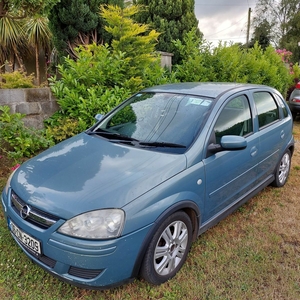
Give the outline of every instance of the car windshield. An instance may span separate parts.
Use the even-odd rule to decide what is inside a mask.
[[[151,148],[158,151],[169,151],[173,149],[171,152],[182,153],[191,145],[201,126],[205,117],[210,109],[213,99],[189,95],[165,93],[138,93],[108,115],[94,128],[92,133],[95,133],[107,138],[113,142],[121,142],[145,148]]]

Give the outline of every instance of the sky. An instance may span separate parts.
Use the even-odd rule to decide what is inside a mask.
[[[198,24],[200,30],[204,35],[204,39],[216,45],[217,45],[220,40],[223,42],[246,43],[247,31],[248,15],[249,7],[252,10],[251,17],[253,16],[256,0],[195,0],[195,14],[199,22]],[[251,31],[250,33],[250,40],[251,38]]]

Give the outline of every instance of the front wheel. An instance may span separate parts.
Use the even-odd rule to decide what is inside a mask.
[[[290,171],[291,161],[291,154],[290,150],[286,150],[286,151],[283,155],[275,171],[275,179],[272,184],[272,185],[276,187],[280,187],[284,186],[286,182]]]
[[[159,225],[147,249],[141,268],[140,276],[150,283],[157,285],[162,283],[168,280],[174,276],[182,266],[185,261],[191,246],[192,240],[192,223],[188,215],[182,211],[178,211],[171,215]]]

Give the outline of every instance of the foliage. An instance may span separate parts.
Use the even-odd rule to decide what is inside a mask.
[[[263,48],[261,49],[265,49],[270,45],[271,39],[271,26],[267,20],[265,19],[255,26],[252,38],[249,44],[249,47],[253,47],[256,42],[259,43],[257,44]]]
[[[16,59],[17,66],[25,70],[22,59],[31,53],[28,50],[29,45],[28,44],[29,41],[24,32],[23,28],[26,23],[33,18],[33,16],[37,14],[45,16],[50,8],[60,0],[2,0],[0,3],[0,67],[4,73],[5,72],[4,65],[5,61],[9,61],[14,67]]]
[[[9,73],[1,74],[0,79],[2,79],[2,81],[0,81],[0,88],[3,89],[23,88],[30,88],[34,87],[33,81],[35,77],[31,74],[32,75],[26,75],[26,73],[22,71],[15,71],[11,73]]]
[[[64,65],[60,65],[59,69],[62,79],[56,82],[55,78],[50,80],[51,90],[58,100],[57,101],[60,106],[60,113],[52,117],[52,119],[56,117],[61,118],[65,116],[73,119],[80,120],[85,124],[85,128],[92,125],[94,121],[94,116],[98,113],[104,114],[114,107],[124,99],[130,95],[130,91],[126,86],[129,82],[131,78],[126,78],[127,63],[122,53],[110,55],[110,51],[107,46],[98,46],[93,44],[86,47],[80,46],[77,51],[78,59],[75,61],[67,57]]]
[[[11,17],[16,11],[19,12],[20,16],[18,17],[26,17],[31,16],[37,13],[46,12],[54,5],[61,0],[3,0],[1,1],[0,2],[0,17],[6,16],[10,16]]]
[[[209,43],[202,42],[192,30],[184,37],[184,43],[177,40],[175,43],[179,50],[186,58],[181,64],[175,67],[177,78],[181,81],[193,81],[240,82],[258,84],[263,84],[271,86],[279,90],[284,96],[291,84],[292,78],[288,70],[282,61],[280,56],[276,53],[273,47],[269,46],[264,50],[256,43],[252,49],[241,49],[237,44],[233,45],[219,44],[217,48],[212,49]]]
[[[2,152],[8,153],[9,157],[13,158],[17,161],[25,157],[30,157],[35,154],[40,150],[47,148],[53,143],[45,138],[42,130],[38,130],[29,128],[25,126],[22,120],[25,116],[19,113],[11,114],[9,106],[0,106],[0,148]]]
[[[132,5],[122,9],[121,7],[109,5],[107,8],[102,7],[101,11],[101,15],[108,25],[105,26],[105,30],[112,35],[112,40],[111,45],[113,53],[124,53],[124,60],[127,62],[128,66],[126,73],[128,77],[141,77],[144,69],[153,63],[158,62],[158,58],[153,53],[155,49],[155,46],[159,33],[154,30],[149,30],[149,26],[145,24],[140,24],[135,22],[132,17],[139,12],[140,8],[139,6]]]
[[[76,53],[75,48],[81,45],[87,45],[93,43],[99,44],[108,43],[111,38],[104,30],[104,22],[99,12],[100,6],[103,4],[109,4],[109,3],[122,5],[123,1],[119,0],[95,0],[91,1],[79,0],[60,0],[51,10],[49,16],[50,24],[50,28],[52,32],[54,44],[61,57],[69,55],[69,56],[76,59]]]
[[[48,24],[48,18],[41,15],[36,15],[31,18],[26,20],[23,28],[26,39],[27,39],[29,48],[34,49],[35,57],[36,72],[35,74],[37,87],[40,85],[40,77],[39,60],[40,50],[43,49],[46,55],[51,52],[51,33]]]
[[[300,79],[300,69],[299,64],[294,64],[292,67],[291,73],[293,77],[295,80],[295,81],[299,81]]]
[[[24,38],[23,31],[22,32],[23,21],[18,19],[14,19],[7,17],[0,17],[0,68],[4,70],[4,65],[7,60],[11,62],[12,58],[12,52],[16,57],[16,59],[22,68],[22,63],[19,56],[21,49],[24,49],[26,42]]]
[[[254,28],[263,27],[264,24],[269,24],[270,30],[268,28],[270,35],[270,40],[273,45],[277,48],[286,48],[283,42],[286,35],[292,27],[289,23],[297,13],[300,9],[300,5],[299,0],[279,0],[281,1],[273,0],[258,0],[256,3],[253,21],[252,23]],[[296,31],[296,36],[300,36],[299,35]]]
[[[86,129],[86,125],[80,118],[79,120],[66,117],[62,117],[58,112],[57,115],[51,119],[49,119],[46,123],[47,128],[46,129],[46,136],[55,143],[61,142],[62,141],[73,136],[78,133]]]
[[[288,49],[293,53],[291,59],[291,61],[295,63],[300,61],[300,48],[298,42],[299,44],[300,38],[299,40],[300,24],[300,7],[298,11],[291,19],[287,24],[288,28],[289,28],[286,34],[281,41],[281,46]]]
[[[52,92],[54,93],[60,106],[60,112],[55,115],[51,118],[50,123],[58,119],[65,117],[80,121],[80,125],[74,132],[78,131],[84,127],[86,128],[94,123],[94,116],[99,113],[104,114],[109,111],[132,94],[146,86],[163,83],[169,81],[169,73],[160,67],[160,59],[154,52],[155,43],[158,33],[152,29],[149,33],[148,25],[136,24],[130,17],[137,12],[138,8],[134,6],[127,7],[123,9],[116,6],[102,7],[102,17],[107,22],[106,30],[112,35],[113,39],[110,47],[107,45],[96,45],[95,43],[77,48],[76,53],[77,59],[75,61],[69,57],[66,58],[64,64],[58,66],[61,80],[54,78],[50,79]],[[121,26],[123,31],[118,30]]]
[[[177,40],[173,42],[175,46],[178,50],[181,56],[184,57],[183,61],[179,64],[174,66],[174,71],[176,74],[176,78],[180,81],[214,81],[212,77],[213,66],[209,63],[212,57],[211,52],[212,49],[210,45],[200,39],[197,35],[195,29],[193,29],[184,36],[183,41]],[[208,65],[212,69],[209,72]]]
[[[172,40],[178,40],[182,41],[185,34],[193,28],[197,28],[197,33],[198,37],[202,37],[203,35],[198,28],[198,21],[194,12],[195,1],[193,0],[184,1],[178,0],[169,0],[165,1],[157,0],[135,0],[134,3],[145,6],[136,17],[138,22],[148,24],[162,34],[158,38],[158,43],[155,50],[159,51],[173,53],[173,63],[176,64],[180,62],[183,58],[178,51],[172,42]]]

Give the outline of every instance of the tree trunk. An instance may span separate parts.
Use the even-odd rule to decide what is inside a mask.
[[[36,62],[35,60],[36,68],[36,85],[39,86],[40,84],[40,76],[39,61],[39,48],[37,43],[35,46],[35,58]]]

